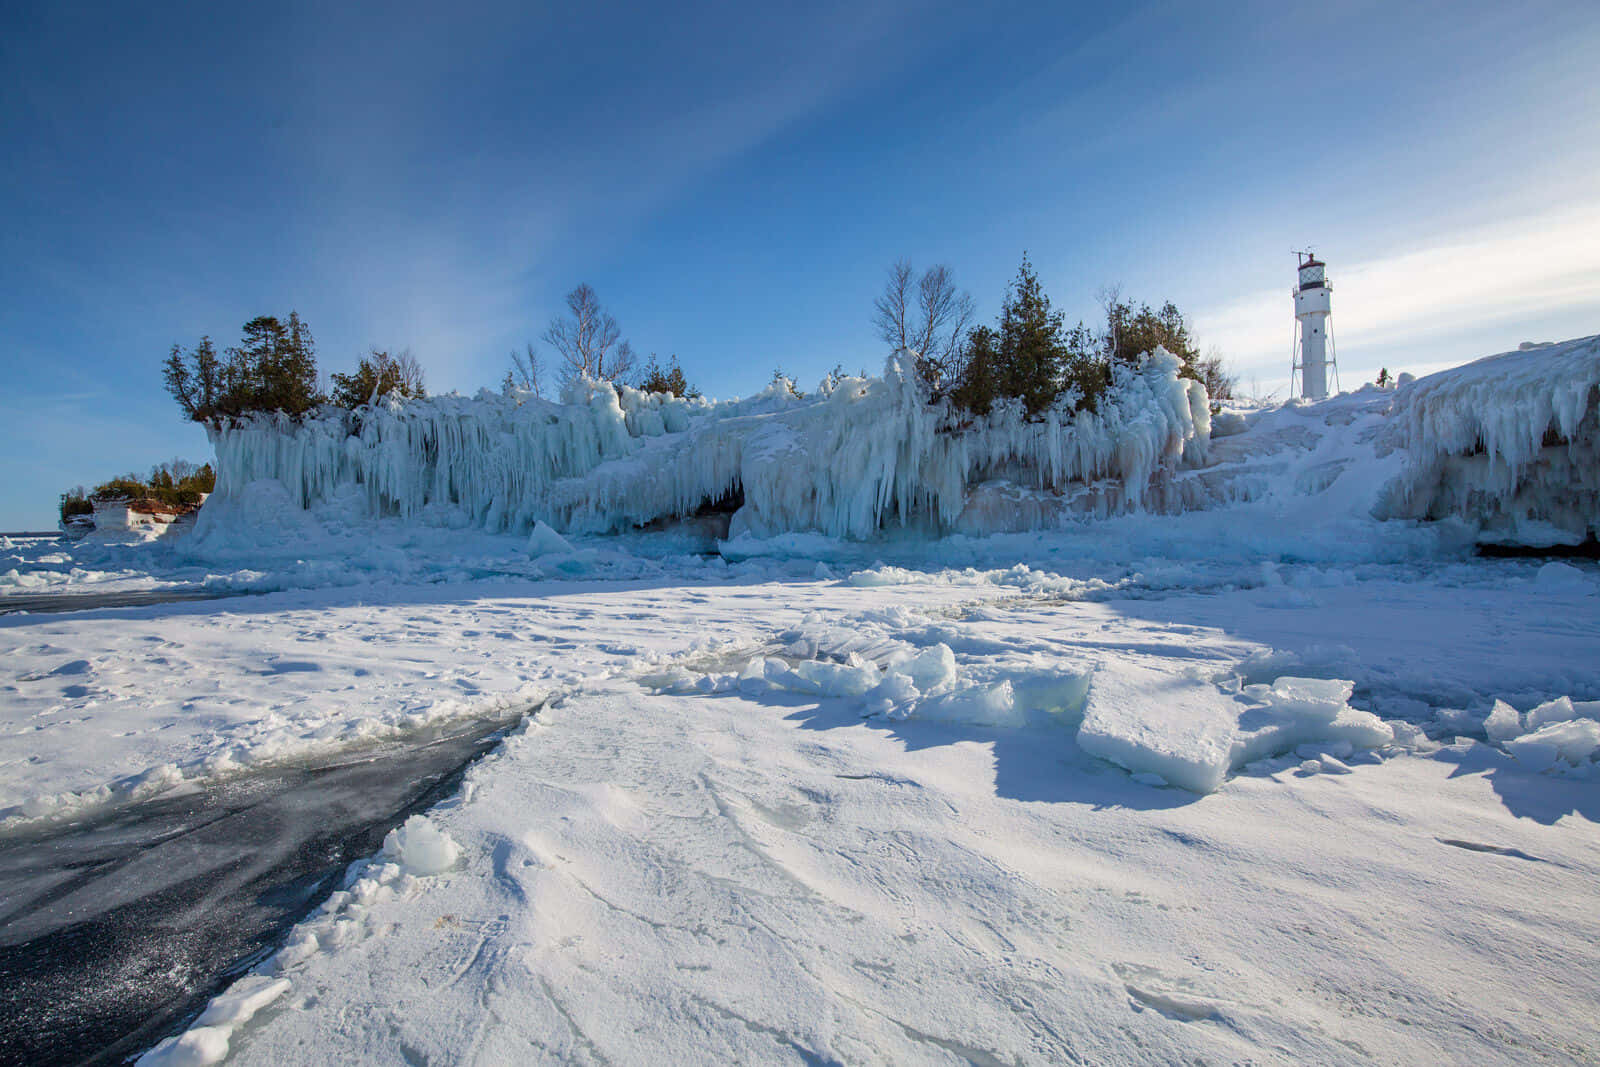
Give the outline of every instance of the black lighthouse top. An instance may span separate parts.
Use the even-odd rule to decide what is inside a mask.
[[[1320,287],[1326,287],[1325,270],[1325,264],[1317,259],[1312,252],[1296,252],[1299,262],[1298,270],[1300,283],[1299,288],[1303,290]]]

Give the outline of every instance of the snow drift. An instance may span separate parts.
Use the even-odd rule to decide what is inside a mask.
[[[1066,400],[1030,421],[1017,404],[1002,403],[985,419],[964,419],[943,401],[931,403],[919,382],[891,358],[882,379],[845,379],[803,398],[781,382],[746,400],[715,404],[589,382],[574,383],[559,404],[524,395],[447,396],[370,407],[354,413],[330,409],[299,423],[268,415],[212,432],[220,479],[196,530],[196,547],[228,539],[239,526],[300,521],[284,505],[354,517],[397,517],[451,527],[527,533],[541,522],[566,533],[605,533],[719,507],[732,510],[731,535],[811,530],[837,537],[864,538],[893,523],[950,530],[970,507],[972,486],[998,479],[1037,492],[1102,481],[1094,506],[1103,512],[1136,509],[1164,488],[1183,459],[1203,456],[1210,423],[1204,387],[1179,377],[1178,359],[1159,349],[1133,367],[1121,368],[1094,411],[1074,411]],[[279,498],[263,509],[260,498],[268,489]]]

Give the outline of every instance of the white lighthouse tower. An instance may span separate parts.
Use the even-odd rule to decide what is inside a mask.
[[[1291,396],[1294,392],[1294,378],[1298,374],[1300,382],[1299,395],[1312,401],[1327,398],[1330,370],[1337,387],[1337,369],[1329,319],[1331,312],[1331,288],[1325,276],[1325,265],[1308,251],[1295,253],[1298,258],[1298,286],[1292,292],[1297,323],[1295,347],[1291,378]]]

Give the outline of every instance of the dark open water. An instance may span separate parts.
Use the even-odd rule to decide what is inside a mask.
[[[0,837],[0,1064],[120,1063],[184,1027],[233,979],[273,952],[287,931],[337,887],[349,863],[377,852],[389,829],[454,792],[469,765],[494,747],[519,717],[475,721],[310,764],[251,773],[201,790],[119,808],[47,830]]]

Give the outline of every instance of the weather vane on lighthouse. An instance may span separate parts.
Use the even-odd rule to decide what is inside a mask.
[[[1303,252],[1297,251],[1299,284],[1292,292],[1295,305],[1296,331],[1291,376],[1291,396],[1295,395],[1295,378],[1299,378],[1299,395],[1308,400],[1321,400],[1328,396],[1329,371],[1332,371],[1337,390],[1337,368],[1330,323],[1331,305],[1331,287],[1325,278],[1325,266],[1309,249]]]

